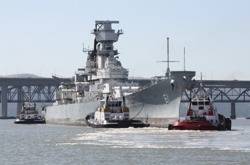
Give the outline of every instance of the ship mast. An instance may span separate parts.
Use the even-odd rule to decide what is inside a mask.
[[[170,60],[169,45],[169,37],[167,37],[167,60],[157,61],[160,62],[166,62],[167,64],[167,70],[165,74],[166,77],[169,78],[171,73],[170,68],[170,62],[178,62],[180,61],[176,61]]]
[[[184,53],[183,51],[184,55],[184,71],[186,71],[186,56],[185,58],[186,54],[185,47],[184,48]]]
[[[166,76],[169,77],[170,75],[170,70],[169,61],[170,63],[169,58],[169,37],[167,37],[167,69]]]

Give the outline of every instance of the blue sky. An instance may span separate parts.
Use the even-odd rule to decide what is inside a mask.
[[[166,37],[170,36],[170,55],[173,60],[180,60],[180,63],[171,64],[171,70],[183,70],[183,47],[186,46],[186,65],[188,70],[195,70],[198,74],[202,71],[204,79],[250,79],[250,45],[250,1],[246,0],[159,0],[152,1],[142,0],[126,0],[122,1],[112,0],[103,1],[65,0],[45,0],[41,1],[33,0],[6,0],[4,1],[0,0],[0,75],[4,75],[20,73],[31,73],[49,77],[53,74],[64,76],[69,76],[73,75],[76,69],[85,65],[86,54],[81,52],[83,43],[87,46],[92,47],[93,41],[93,37],[90,33],[94,26],[94,20],[119,20],[120,24],[115,26],[115,28],[122,28],[124,32],[116,46],[120,52],[120,59],[125,67],[129,69],[131,76],[140,76],[149,77],[163,74],[166,69],[166,64],[155,62],[158,60],[162,60],[166,59]]]

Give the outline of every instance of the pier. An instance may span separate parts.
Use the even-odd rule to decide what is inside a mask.
[[[17,103],[17,110],[21,109],[21,106],[23,102],[27,101],[39,103],[53,103],[55,100],[54,96],[57,89],[61,82],[68,82],[71,80],[68,78],[32,78],[4,77],[0,77],[0,85],[1,89],[0,93],[1,95],[0,99],[2,112],[0,118],[7,118],[8,103]],[[239,81],[235,80],[231,81],[219,80],[203,80],[202,83],[205,89],[209,94],[213,102],[220,103],[229,103],[231,106],[231,118],[234,119],[236,118],[236,114],[237,108],[236,103],[250,103],[250,81]],[[193,81],[193,90],[191,91],[186,90],[182,96],[182,102],[188,102],[192,96],[197,90],[201,82],[202,81]],[[151,82],[151,79],[141,79],[131,78],[129,82],[135,82],[141,84],[146,84]]]

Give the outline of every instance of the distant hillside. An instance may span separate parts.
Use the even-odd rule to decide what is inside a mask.
[[[35,75],[35,74],[24,73],[22,74],[14,74],[10,75],[0,76],[1,77],[17,78],[43,78],[43,77]]]

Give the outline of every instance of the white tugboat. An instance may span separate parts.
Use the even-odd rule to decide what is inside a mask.
[[[139,120],[131,120],[129,116],[129,109],[126,105],[124,95],[123,97],[115,98],[115,96],[110,91],[105,90],[103,91],[107,91],[103,93],[104,99],[100,100],[100,104],[96,111],[86,116],[86,121],[87,125],[96,128],[103,128],[101,127],[108,128],[126,128],[131,126],[132,127],[147,127],[150,125],[145,123],[144,123]],[[105,87],[109,90],[109,84],[105,84]]]
[[[19,114],[18,114],[14,123],[17,124],[38,124],[36,123],[44,124],[45,122],[44,116],[43,116],[40,114],[39,113],[36,109],[36,104],[34,103],[28,102],[24,102],[26,103],[23,103],[22,109]]]

